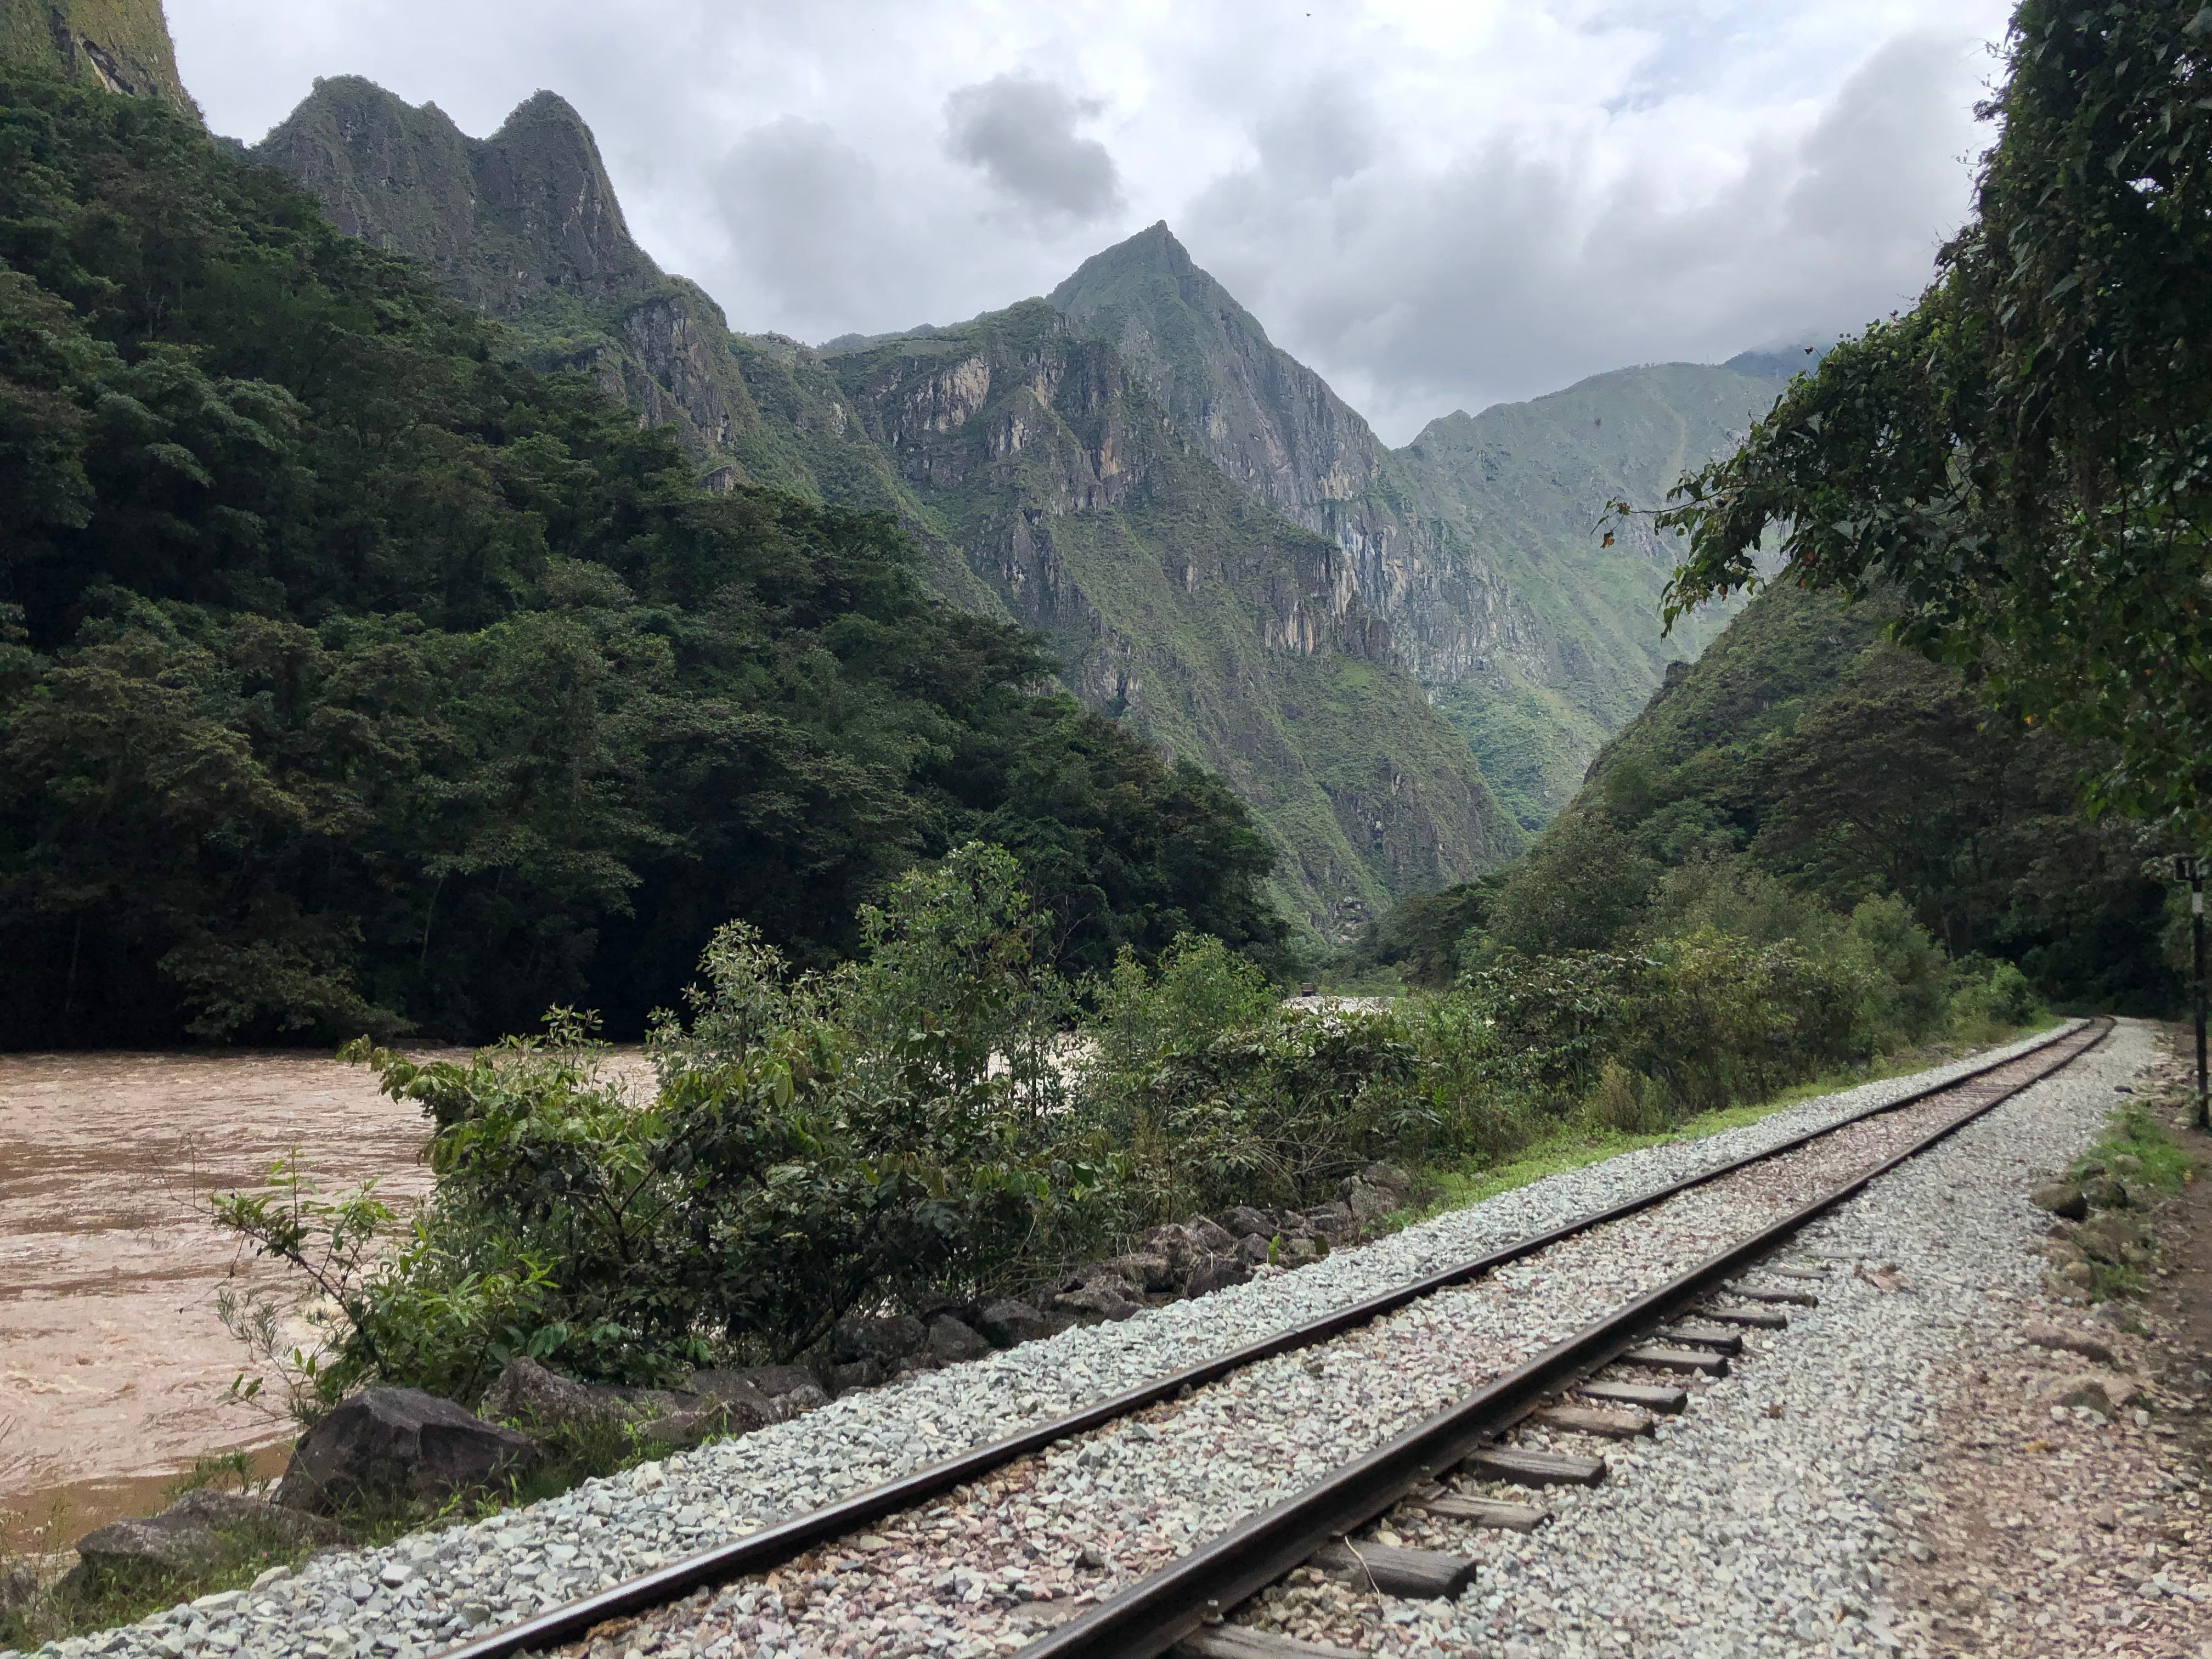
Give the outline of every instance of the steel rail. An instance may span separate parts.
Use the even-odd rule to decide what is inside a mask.
[[[2107,1020],[2092,1036],[2041,1071],[1940,1127],[1884,1161],[1560,1342],[1425,1421],[1205,1545],[1057,1630],[1017,1650],[1014,1659],[1152,1659],[1210,1619],[1218,1618],[1308,1559],[1316,1551],[1384,1512],[1417,1486],[1437,1477],[1489,1442],[1540,1400],[1609,1363],[1640,1340],[1637,1333],[1680,1311],[1879,1179],[2088,1053],[2113,1029]]]
[[[1664,1203],[1685,1192],[1785,1154],[1860,1121],[1909,1107],[2061,1045],[2086,1028],[2076,1024],[2027,1048],[1812,1130],[1499,1248],[1486,1255],[1211,1358],[1066,1415],[969,1451],[444,1650],[438,1659],[507,1659],[572,1642],[599,1623],[641,1613],[698,1589],[767,1572],[809,1551],[944,1495],[1016,1461],[1259,1362],[1328,1340],[1442,1290],[1464,1284],[1565,1240]]]

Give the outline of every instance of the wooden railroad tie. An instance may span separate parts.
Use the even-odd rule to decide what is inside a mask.
[[[1638,1410],[1620,1410],[1564,1404],[1548,1407],[1534,1413],[1534,1420],[1557,1429],[1617,1438],[1632,1438],[1653,1434],[1653,1422],[1649,1413]]]
[[[1658,1369],[1694,1372],[1713,1376],[1726,1376],[1729,1368],[1727,1358],[1714,1352],[1646,1345],[1630,1349],[1619,1356],[1619,1363]]]
[[[1505,1448],[1491,1448],[1474,1452],[1461,1466],[1479,1478],[1532,1486],[1552,1485],[1597,1486],[1604,1478],[1607,1468],[1603,1460]]]
[[[1465,1497],[1455,1493],[1443,1492],[1407,1500],[1408,1505],[1421,1511],[1480,1528],[1530,1533],[1548,1518],[1547,1512],[1533,1505]]]
[[[1818,1297],[1808,1291],[1738,1285],[1729,1286],[1731,1294],[1747,1300],[1768,1304],[1815,1307],[1819,1305]]]
[[[1688,1344],[1714,1348],[1729,1354],[1737,1354],[1742,1351],[1743,1340],[1741,1333],[1709,1325],[1686,1323],[1659,1328],[1652,1334],[1662,1341]]]
[[[1358,1659],[1358,1656],[1340,1648],[1302,1641],[1250,1627],[1224,1623],[1194,1632],[1170,1650],[1173,1659]]]
[[[1733,1308],[1707,1307],[1698,1310],[1698,1318],[1719,1323],[1740,1326],[1749,1328],[1772,1330],[1787,1329],[1790,1322],[1789,1316],[1778,1309],[1765,1308]]]
[[[1455,1599],[1474,1577],[1477,1563],[1468,1559],[1443,1553],[1363,1541],[1354,1544],[1346,1540],[1326,1546],[1309,1559],[1309,1564],[1328,1573],[1402,1599]]]
[[[1662,1414],[1679,1414],[1685,1410],[1688,1396],[1683,1389],[1666,1386],[1595,1380],[1580,1383],[1576,1391],[1580,1397],[1620,1405],[1635,1407]]]

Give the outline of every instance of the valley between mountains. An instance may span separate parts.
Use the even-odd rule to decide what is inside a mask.
[[[589,128],[563,99],[540,92],[483,139],[361,78],[330,77],[249,154],[297,178],[343,232],[428,264],[447,291],[510,327],[537,367],[583,369],[649,423],[672,423],[709,487],[764,484],[836,506],[887,512],[921,544],[929,585],[949,603],[1047,634],[1069,690],[1172,757],[1194,760],[1226,779],[1279,850],[1273,897],[1308,930],[1340,939],[1396,898],[1467,879],[1507,860],[1571,797],[1592,757],[1660,686],[1668,660],[1694,656],[1727,617],[1699,613],[1662,635],[1656,602],[1671,563],[1648,533],[1603,543],[1597,522],[1608,499],[1658,500],[1682,470],[1729,450],[1806,358],[1797,351],[1622,369],[1530,403],[1445,415],[1395,451],[1157,225],[1091,258],[1052,293],[954,325],[807,344],[737,331],[697,285],[663,271],[631,236]]]

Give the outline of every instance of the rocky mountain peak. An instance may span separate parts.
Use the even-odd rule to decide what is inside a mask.
[[[161,0],[0,0],[0,70],[55,74],[129,95],[160,98],[197,119],[198,110],[181,84]]]
[[[318,198],[339,228],[387,250],[424,260],[454,295],[491,313],[512,319],[546,296],[600,300],[662,280],[659,270],[633,240],[592,136],[575,108],[556,94],[541,90],[519,106],[489,139],[469,138],[433,103],[415,106],[362,76],[319,79],[310,96],[251,152],[256,160],[292,173]]]

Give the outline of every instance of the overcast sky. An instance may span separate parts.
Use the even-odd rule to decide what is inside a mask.
[[[2010,9],[1997,0],[167,0],[183,76],[217,131],[256,140],[325,75],[360,73],[483,136],[539,87],[566,95],[593,127],[637,239],[667,268],[700,280],[741,329],[820,339],[960,319],[1048,290],[1089,254],[1161,218],[1287,349],[1317,368],[1395,444],[1440,413],[1534,395],[1629,362],[1721,359],[1743,348],[1844,330],[1911,300],[1966,210],[1972,157],[1989,139],[1971,112],[1998,71],[1989,51]]]

